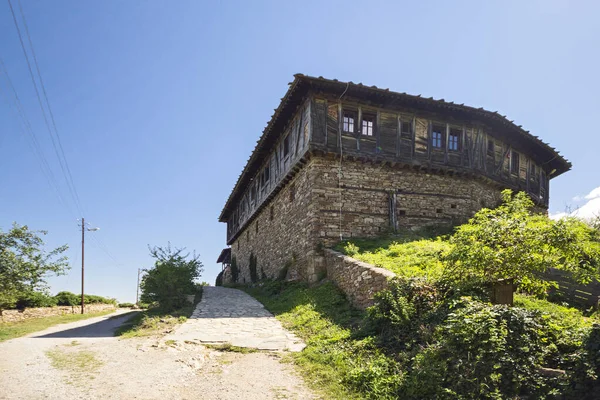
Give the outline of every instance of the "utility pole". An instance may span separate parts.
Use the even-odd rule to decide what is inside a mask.
[[[82,263],[81,270],[81,314],[84,314],[84,251],[85,229],[85,221],[83,217],[82,218],[81,224],[82,228],[82,255],[81,259]]]
[[[85,220],[82,216],[81,222],[82,232],[82,239],[81,244],[82,242],[81,273],[81,314],[84,314],[84,250],[85,236],[85,232],[86,230],[91,231],[97,231],[100,229],[98,228],[86,228],[85,225]]]
[[[137,282],[136,295],[136,306],[138,306],[139,300],[138,302],[139,296],[140,278],[141,269],[139,267],[138,270]]]

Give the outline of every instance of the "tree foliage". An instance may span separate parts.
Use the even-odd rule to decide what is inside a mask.
[[[200,277],[203,270],[203,265],[196,254],[183,253],[185,249],[172,249],[170,244],[166,247],[161,247],[157,246],[149,249],[151,256],[156,259],[155,263],[153,268],[145,270],[146,273],[142,279],[141,286],[141,301],[147,303],[152,303],[157,302],[165,310],[173,310],[184,306],[186,302],[186,295],[195,294],[196,290],[194,280]]]
[[[13,307],[19,298],[34,291],[42,291],[47,289],[46,280],[50,274],[63,274],[68,268],[67,257],[62,255],[69,246],[64,245],[50,251],[44,250],[44,242],[41,235],[46,235],[47,231],[32,231],[26,225],[22,226],[15,223],[7,233],[0,230],[0,310]]]
[[[543,214],[532,213],[533,203],[524,191],[514,195],[509,189],[502,192],[503,202],[497,209],[482,209],[466,224],[460,226],[450,240],[452,246],[445,258],[448,264],[447,275],[452,279],[474,282],[491,283],[506,279],[514,279],[516,283],[536,288],[543,284],[540,275],[550,267],[571,271],[579,281],[585,282],[597,276],[600,263],[600,234],[587,224],[575,218],[566,218],[555,222]]]

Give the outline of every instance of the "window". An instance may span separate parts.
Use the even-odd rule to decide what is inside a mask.
[[[272,205],[270,208],[269,220],[272,221],[273,221],[274,217],[274,208]]]
[[[412,136],[412,122],[402,121],[401,122],[401,136],[404,137],[411,138]]]
[[[374,117],[372,116],[363,116],[362,121],[362,127],[361,134],[365,136],[373,136],[374,134]]]
[[[445,127],[441,125],[433,125],[432,128],[432,146],[433,148],[442,149],[444,148],[444,140],[443,140],[445,133]]]
[[[494,156],[495,150],[495,143],[493,139],[489,138],[488,137],[487,153],[488,155],[493,156]]]
[[[451,128],[450,131],[448,139],[448,149],[451,151],[460,151],[460,139],[462,132],[460,129]]]
[[[270,167],[268,166],[266,166],[261,174],[261,185],[265,186],[267,185],[270,178]]]
[[[443,209],[438,209],[440,208],[436,209],[436,213],[439,214],[443,213]]]
[[[537,180],[538,178],[537,174],[537,170],[536,165],[532,162],[531,161],[530,168],[530,179]]]
[[[258,219],[255,224],[255,233],[258,233],[259,229],[259,224]]]
[[[518,175],[519,173],[519,165],[520,167],[519,160],[519,153],[513,150],[511,152],[511,157],[510,162],[511,160],[511,166],[510,170],[512,174]]]
[[[399,215],[401,216],[405,216],[406,214],[406,210],[399,210]]]
[[[294,201],[295,197],[295,185],[291,185],[290,189],[289,190],[289,201],[292,202]]]
[[[454,209],[458,208],[457,207],[457,205],[455,204],[451,204],[451,208]]]
[[[283,145],[283,153],[284,157],[288,156],[289,152],[289,135],[288,135],[284,138]]]
[[[254,202],[256,198],[256,186],[252,186],[250,194],[251,202]]]
[[[344,112],[343,115],[343,131],[349,133],[354,133],[355,131],[355,115],[357,115],[353,112]]]

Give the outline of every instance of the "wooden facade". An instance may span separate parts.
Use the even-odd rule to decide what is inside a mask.
[[[526,191],[539,207],[547,208],[549,199],[549,180],[570,169],[571,165],[552,148],[499,114],[466,106],[356,84],[297,75],[264,132],[221,213],[220,221],[227,222],[227,242],[232,243],[253,218],[294,175],[313,154],[332,154],[343,159],[360,160],[371,163],[382,163],[401,168],[423,169],[435,173],[467,176],[518,191]]]

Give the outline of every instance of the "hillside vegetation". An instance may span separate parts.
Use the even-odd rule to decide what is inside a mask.
[[[545,299],[552,284],[543,280],[540,275],[550,266],[570,272],[582,283],[597,277],[600,263],[600,233],[597,228],[575,219],[552,221],[545,216],[529,212],[533,205],[527,196],[505,191],[503,204],[494,210],[482,209],[466,224],[445,235],[407,233],[394,237],[341,243],[337,248],[356,258],[393,271],[397,276],[386,290],[375,295],[375,305],[365,312],[354,310],[335,286],[325,281],[314,287],[277,281],[265,282],[247,290],[265,304],[284,324],[307,342],[307,349],[292,357],[307,379],[328,398],[415,399],[559,399],[566,398],[591,399],[600,398],[600,322],[594,310],[581,310],[566,304],[556,304]],[[513,307],[490,302],[490,286],[507,278],[518,285]]]

